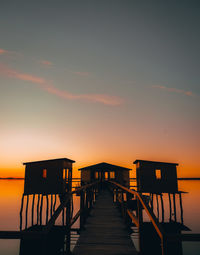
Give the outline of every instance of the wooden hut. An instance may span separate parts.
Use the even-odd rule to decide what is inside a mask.
[[[81,172],[81,181],[82,185],[99,180],[103,181],[106,180],[112,180],[117,182],[127,187],[129,187],[130,180],[129,177],[129,172],[131,169],[103,162],[93,165],[92,165],[79,169]]]
[[[67,190],[71,190],[72,170],[72,165],[75,161],[71,160],[67,158],[58,158],[60,159],[55,159],[23,163],[25,166],[25,177],[24,190],[24,194],[61,194],[67,191]]]
[[[177,175],[177,168],[176,168],[178,164],[176,163],[159,162],[153,161],[140,160],[136,160],[135,159],[134,164],[136,164],[136,177],[137,181],[138,191],[142,192],[161,193],[174,193],[178,192]]]

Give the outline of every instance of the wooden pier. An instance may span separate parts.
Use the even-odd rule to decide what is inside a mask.
[[[171,164],[159,162],[140,161],[137,165],[137,190],[131,189],[125,178],[129,175],[127,169],[103,163],[99,165],[91,166],[94,171],[90,171],[86,168],[82,169],[82,179],[77,181],[82,185],[73,187],[72,183],[78,179],[72,179],[72,165],[73,161],[66,158],[51,160],[26,163],[25,192],[22,197],[20,213],[20,231],[0,231],[0,239],[20,239],[20,255],[72,255],[100,254],[107,255],[134,255],[139,254],[146,255],[150,254],[159,255],[182,255],[182,241],[200,241],[200,234],[184,234],[180,231],[190,231],[185,225],[183,219],[182,192],[177,190],[177,183],[175,164]],[[136,229],[139,249],[137,251],[131,238],[131,233],[133,225]],[[168,195],[169,205],[169,218],[166,220],[165,211],[166,206],[163,196],[164,192]],[[173,178],[174,188],[170,188],[171,178],[164,178],[173,172],[175,177]],[[169,166],[169,174],[162,174],[163,166]],[[78,241],[74,243],[74,233],[80,235]],[[179,201],[180,215],[177,214],[177,202],[177,197]],[[145,175],[145,181],[141,178],[140,171]],[[158,183],[154,192],[153,188],[153,182]],[[148,175],[149,171],[154,178],[149,180]],[[78,211],[74,206],[77,201],[79,202]],[[166,182],[165,188],[162,194],[162,184]],[[88,172],[93,179],[88,179]],[[123,182],[119,180],[124,176]],[[146,166],[150,164],[150,169]],[[154,173],[158,172],[158,176]],[[40,184],[38,187],[38,179]],[[96,166],[101,168],[96,169]]]
[[[113,197],[109,191],[104,189],[99,195],[96,202],[94,206],[91,210],[90,215],[87,219],[84,228],[81,232],[80,237],[73,252],[74,255],[86,255],[90,254],[103,255],[101,254],[108,255],[133,255],[138,254],[131,240],[130,236],[130,232],[127,226],[123,221],[119,209],[113,201]]]
[[[114,255],[119,255],[138,254],[130,237],[130,228],[133,224],[138,228],[139,247],[140,253],[145,255],[153,252],[155,255],[171,255],[178,248],[176,255],[182,254],[181,241],[200,241],[200,234],[181,234],[180,230],[179,232],[168,231],[169,227],[177,228],[177,222],[171,221],[167,223],[159,222],[154,213],[151,201],[147,202],[145,196],[135,190],[131,190],[113,181],[95,182],[80,187],[71,192],[67,193],[62,199],[56,210],[53,210],[53,214],[49,219],[47,213],[43,222],[48,222],[43,225],[41,220],[37,221],[37,217],[41,217],[42,213],[40,211],[30,223],[35,222],[34,225],[26,226],[27,220],[28,200],[26,200],[25,209],[25,229],[18,231],[0,231],[0,239],[21,239],[20,246],[20,255],[66,255],[68,254],[81,255],[93,253],[97,254]],[[80,196],[80,208],[76,214],[72,217],[72,212],[70,208],[73,194]],[[75,245],[75,249],[71,250],[71,231],[77,231],[80,235],[79,239]],[[143,210],[148,215],[150,222],[147,224],[143,219]],[[80,218],[80,229],[74,229],[73,224]],[[62,214],[62,225],[57,225],[56,220]],[[33,218],[32,210],[29,217]],[[154,245],[152,241],[150,239],[156,241]]]

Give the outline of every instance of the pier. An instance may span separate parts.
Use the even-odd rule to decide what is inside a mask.
[[[126,224],[122,219],[121,214],[117,205],[113,202],[113,198],[111,193],[105,188],[99,195],[96,202],[94,206],[91,210],[89,218],[87,220],[83,231],[82,229],[81,234],[73,252],[73,254],[78,255],[96,254],[97,255],[113,255],[118,254],[129,255],[133,255],[138,254],[131,240],[130,236],[130,232]]]
[[[81,179],[72,179],[72,165],[74,161],[66,159],[59,159],[26,163],[25,188],[22,198],[20,214],[20,231],[0,231],[0,239],[20,239],[20,255],[34,254],[43,255],[84,255],[88,254],[123,255],[149,254],[162,255],[182,255],[182,241],[200,241],[200,234],[182,234],[181,231],[191,231],[184,223],[182,199],[182,192],[177,189],[176,164],[146,161],[137,161],[137,182],[136,189],[131,188],[129,177],[129,169],[105,163],[98,164],[81,169]],[[130,235],[135,232],[137,233],[139,250],[135,246]],[[165,194],[168,198],[169,212],[169,218],[165,215],[166,202],[163,198]],[[75,197],[79,204],[78,210],[74,211]],[[74,181],[78,181],[81,185],[76,188],[72,185]],[[170,178],[168,178],[167,166],[169,168]],[[180,215],[176,214],[178,206]],[[165,173],[161,174],[163,166]],[[173,173],[176,178],[171,178]],[[154,189],[152,183],[156,183]],[[74,232],[77,238],[75,242]],[[172,183],[173,185],[166,185]]]

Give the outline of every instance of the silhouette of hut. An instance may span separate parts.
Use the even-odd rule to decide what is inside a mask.
[[[25,175],[24,194],[61,194],[67,191],[67,190],[71,190],[72,170],[72,165],[75,161],[71,160],[67,158],[58,158],[60,159],[55,159],[22,163],[26,166],[25,169]]]
[[[135,159],[134,164],[136,164],[136,177],[137,181],[138,191],[142,192],[161,193],[174,193],[178,192],[177,175],[177,168],[176,168],[178,164],[176,163],[159,162],[153,161],[140,160],[136,160]]]
[[[99,180],[101,181],[108,180],[112,180],[117,182],[125,186],[129,187],[130,180],[129,177],[129,172],[131,169],[111,164],[104,162],[78,169],[81,171],[81,181],[82,185],[85,184]]]

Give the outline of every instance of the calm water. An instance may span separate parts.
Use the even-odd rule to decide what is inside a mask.
[[[0,180],[0,204],[1,208],[0,213],[0,230],[19,230],[19,214],[21,202],[21,198],[23,191],[23,180]],[[200,233],[200,204],[199,200],[200,188],[200,181],[190,181],[179,181],[179,190],[183,191],[187,191],[189,193],[183,194],[183,210],[184,224],[192,230],[187,233]],[[0,255],[18,255],[19,251],[19,240],[0,240]],[[200,255],[200,242],[183,242],[183,255]],[[77,210],[79,205],[79,199],[74,197],[75,205],[74,214]],[[165,217],[168,217],[166,213]],[[179,211],[177,214],[179,215]]]

